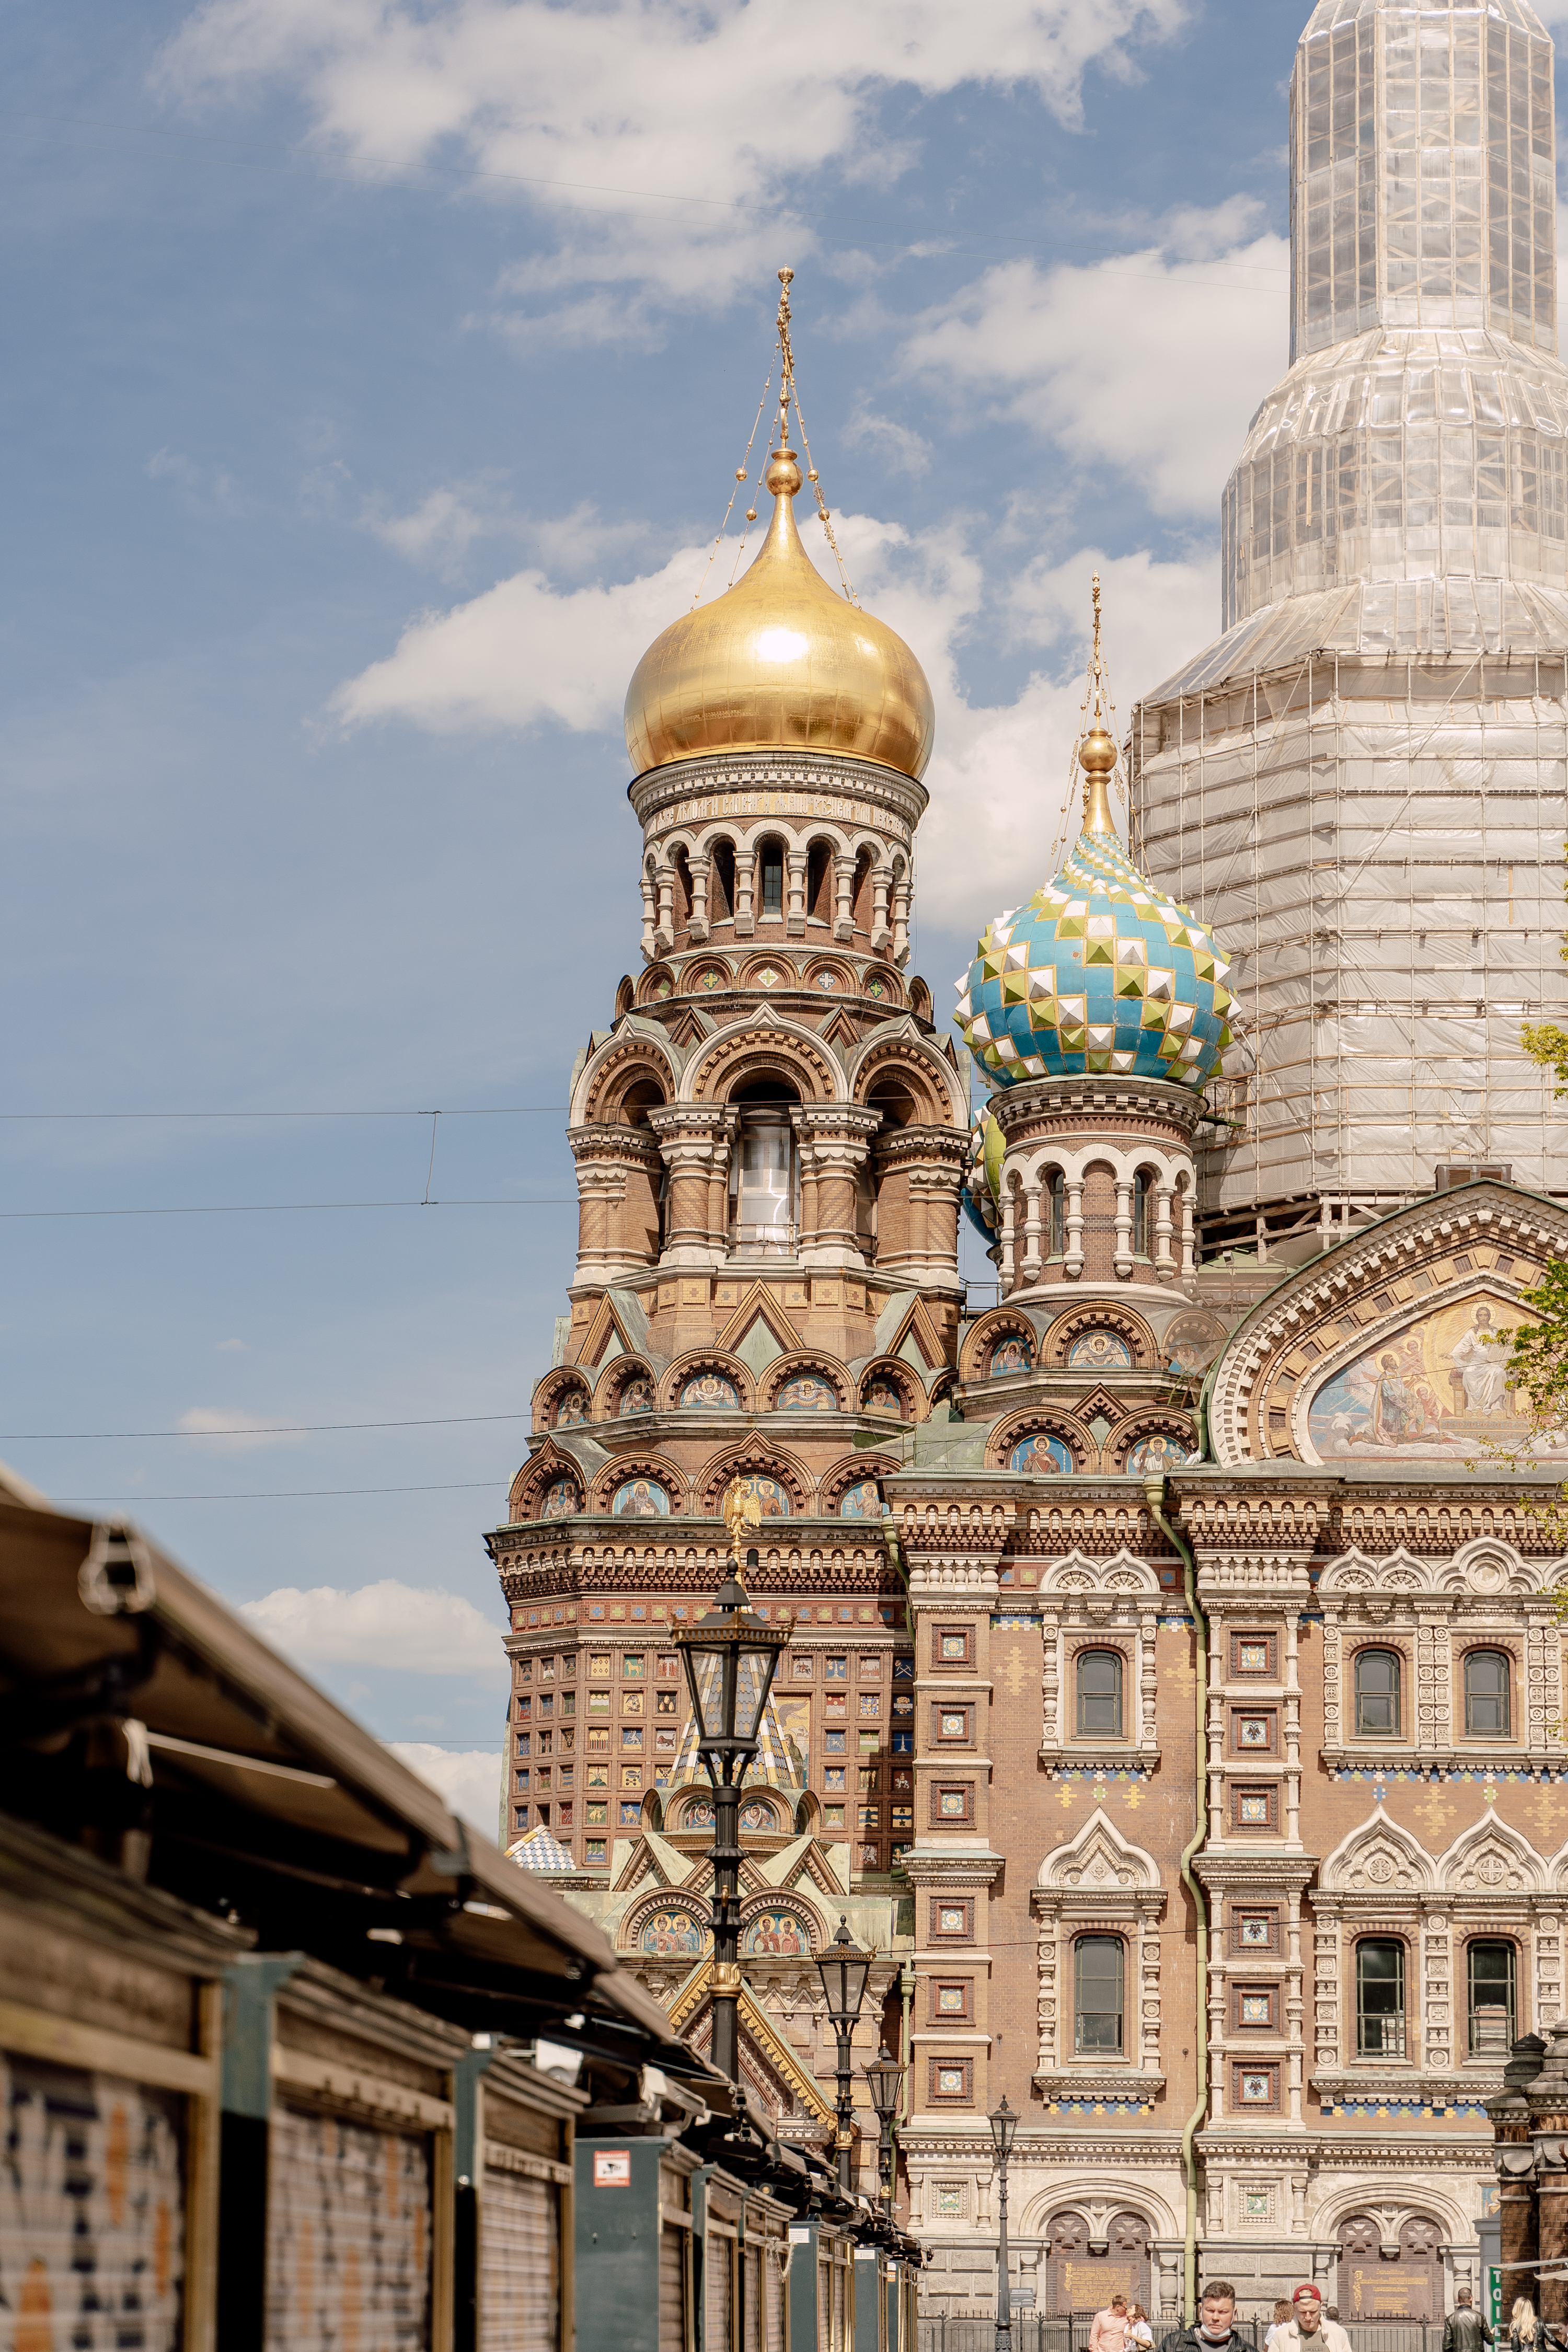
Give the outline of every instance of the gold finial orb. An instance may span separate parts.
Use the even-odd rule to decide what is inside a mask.
[[[1079,751],[1079,763],[1089,776],[1108,775],[1114,771],[1117,756],[1114,741],[1107,730],[1097,721],[1085,735]]]
[[[764,487],[776,498],[782,496],[793,498],[801,488],[803,478],[795,453],[787,447],[781,446],[773,452],[764,478]]]

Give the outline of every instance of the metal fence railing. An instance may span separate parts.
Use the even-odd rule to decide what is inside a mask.
[[[1015,2308],[1012,2315],[1013,2352],[1087,2352],[1094,2314],[1087,2311],[1055,2315]],[[1443,2321],[1385,2320],[1343,2323],[1353,2352],[1441,2352]],[[994,2319],[991,2316],[931,2315],[919,2321],[917,2352],[994,2352]],[[1237,2352],[1263,2352],[1264,2338],[1271,2323],[1271,2310],[1267,2314],[1237,2320],[1233,2337]],[[1157,2352],[1172,2352],[1180,2329],[1176,2315],[1167,2311],[1158,2316]]]

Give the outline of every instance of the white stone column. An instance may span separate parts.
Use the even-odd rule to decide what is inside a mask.
[[[737,849],[735,858],[735,877],[736,904],[734,911],[734,928],[737,938],[754,936],[757,877],[757,853],[753,850],[748,853]]]
[[[1083,1181],[1079,1179],[1068,1179],[1067,1185],[1066,1241],[1063,1263],[1064,1273],[1071,1279],[1082,1275],[1084,1264],[1083,1236]]]
[[[1181,1273],[1184,1277],[1191,1277],[1194,1272],[1195,1252],[1191,1192],[1184,1191],[1181,1194],[1181,1234],[1182,1237]]]
[[[835,880],[836,911],[832,933],[838,941],[849,941],[853,936],[853,882],[856,860],[853,856],[840,853],[835,856]]]
[[[689,861],[692,881],[692,907],[688,927],[690,939],[695,944],[705,941],[709,934],[709,920],[708,910],[711,862],[708,856],[694,856]]]
[[[805,849],[791,849],[786,852],[786,936],[802,938],[805,934],[806,915],[805,891],[808,855]]]
[[[1011,1185],[1004,1179],[1000,1205],[1001,1216],[1000,1248],[1000,1296],[1005,1297],[1016,1286],[1016,1195]]]
[[[872,877],[873,898],[873,911],[870,944],[874,952],[885,952],[891,940],[889,915],[890,876],[885,866],[874,868]]]
[[[659,868],[657,878],[658,897],[658,913],[655,935],[655,947],[658,953],[668,953],[673,945],[674,931],[673,916],[674,875],[672,866],[667,862]]]
[[[907,878],[896,884],[893,895],[892,925],[893,929],[892,950],[894,961],[901,966],[907,959],[909,952],[909,921],[910,903],[910,887]]]
[[[1021,1272],[1024,1284],[1032,1285],[1038,1281],[1042,1265],[1041,1232],[1041,1188],[1037,1174],[1024,1182],[1025,1214],[1023,1252]]]
[[[1169,1279],[1177,1270],[1172,1248],[1173,1230],[1172,1213],[1173,1189],[1169,1184],[1162,1183],[1155,1188],[1155,1272],[1163,1279]]]
[[[1119,1278],[1127,1279],[1132,1272],[1132,1241],[1131,1178],[1119,1178],[1116,1182],[1115,1230],[1116,1234],[1114,1268]]]

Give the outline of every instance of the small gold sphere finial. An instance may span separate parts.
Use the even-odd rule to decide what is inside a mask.
[[[1100,580],[1097,572],[1092,579],[1092,641],[1083,707],[1088,722],[1079,738],[1077,757],[1083,772],[1083,830],[1113,835],[1115,830],[1109,802],[1109,785],[1117,765],[1116,743],[1104,720],[1110,701],[1101,646]]]
[[[776,273],[781,283],[786,289],[793,281],[795,274],[793,268],[786,266],[780,268]]]
[[[786,446],[782,446],[773,452],[764,478],[765,488],[775,497],[782,495],[793,498],[802,486],[803,478],[794,452]]]

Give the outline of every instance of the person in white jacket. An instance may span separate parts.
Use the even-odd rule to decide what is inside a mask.
[[[1342,2326],[1325,2317],[1321,2292],[1315,2284],[1304,2284],[1296,2289],[1292,2301],[1292,2317],[1289,2326],[1279,2330],[1274,2338],[1274,2352],[1352,2352],[1350,2338]]]

